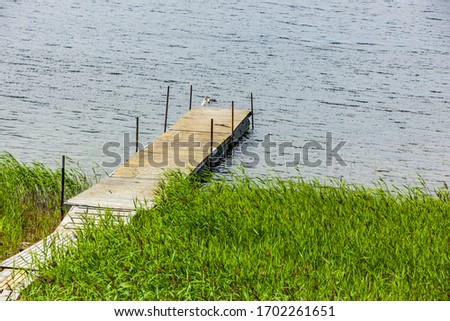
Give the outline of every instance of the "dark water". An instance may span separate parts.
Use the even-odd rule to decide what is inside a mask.
[[[398,184],[411,183],[420,175],[431,185],[450,184],[450,0],[374,1],[279,1],[267,2],[233,1],[47,1],[0,1],[0,149],[8,150],[23,161],[39,161],[55,166],[63,153],[87,167],[110,160],[101,150],[107,141],[122,141],[124,132],[134,132],[134,116],[141,116],[141,137],[148,142],[162,132],[166,86],[171,85],[170,124],[188,109],[189,85],[194,85],[194,104],[199,105],[204,94],[217,98],[219,106],[227,106],[235,99],[237,108],[249,108],[249,93],[255,94],[256,127],[243,144],[261,159],[255,167],[247,169],[252,174],[303,175],[309,177],[343,177],[354,182],[368,183],[380,177]],[[333,148],[341,140],[348,141],[338,153],[347,164],[343,167],[334,160],[332,166],[309,167],[301,164],[295,169],[286,166],[308,141],[315,140],[325,147],[326,132],[333,132]],[[273,148],[269,156],[259,144],[267,134],[278,144],[291,142],[294,147],[285,149],[283,156]],[[237,149],[233,164],[255,159]],[[310,151],[309,161],[325,160],[325,150]],[[229,160],[217,170],[224,171],[232,165]],[[262,159],[269,157],[273,164]]]

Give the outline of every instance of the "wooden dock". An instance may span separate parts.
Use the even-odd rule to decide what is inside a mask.
[[[231,109],[205,108],[194,108],[177,121],[170,130],[158,137],[142,150],[135,154],[121,166],[113,172],[110,177],[66,202],[66,204],[73,206],[82,206],[119,209],[124,210],[134,210],[136,201],[137,203],[150,205],[156,185],[166,170],[175,169],[188,173],[189,171],[198,172],[205,168],[211,156],[217,157],[216,153],[231,143]],[[240,137],[249,127],[249,121],[250,111],[234,110],[234,137]],[[213,119],[213,140],[215,148],[211,151],[211,119]]]
[[[212,159],[223,156],[231,143],[239,138],[249,129],[251,112],[246,110],[236,110],[229,108],[193,108],[175,123],[170,130],[157,137],[153,142],[129,158],[107,178],[78,195],[66,201],[66,205],[71,206],[69,211],[54,233],[25,250],[7,259],[0,263],[0,300],[16,300],[20,294],[20,290],[27,286],[32,280],[33,273],[37,268],[35,263],[47,261],[51,256],[51,248],[61,248],[70,244],[76,240],[76,230],[82,228],[87,216],[96,220],[103,215],[107,207],[118,220],[129,221],[135,213],[136,207],[143,206],[149,208],[154,206],[154,195],[158,182],[163,177],[165,170],[180,170],[186,173],[199,173],[209,165]]]

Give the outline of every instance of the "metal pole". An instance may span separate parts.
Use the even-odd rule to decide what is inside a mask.
[[[232,101],[232,107],[231,124],[231,142],[233,148],[234,145],[234,101]]]
[[[214,135],[213,129],[214,123],[213,117],[212,119],[211,117],[211,121],[210,136],[210,152],[209,165],[211,168],[211,160],[213,151]]]
[[[135,138],[136,146],[136,152],[138,152],[139,148],[139,117],[136,117],[136,140]]]
[[[192,106],[192,101],[193,87],[194,86],[190,85],[190,99],[189,110],[191,110]]]
[[[252,126],[252,130],[254,130],[254,118],[253,113],[254,115],[253,100],[253,93],[251,93],[251,110]]]
[[[60,203],[60,207],[61,221],[64,217],[64,203],[65,185],[65,155],[63,155],[62,157],[62,161],[61,180],[61,188]]]
[[[170,90],[170,86],[168,86],[167,89],[166,104],[165,119],[164,130],[164,134],[167,130],[167,122],[168,112],[169,96]]]

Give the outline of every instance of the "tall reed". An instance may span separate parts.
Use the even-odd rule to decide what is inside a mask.
[[[442,189],[433,196],[422,188],[405,188],[393,193],[382,185],[371,188],[340,183],[323,184],[316,181],[267,179],[255,181],[243,176],[228,182],[220,179],[204,184],[194,177],[186,177],[178,173],[172,173],[162,182],[156,199],[157,207],[151,210],[140,209],[129,225],[115,222],[109,214],[99,226],[87,221],[86,228],[79,233],[76,246],[55,255],[52,262],[40,270],[38,280],[25,290],[24,299],[33,300],[448,300],[450,293],[450,205],[448,190]]]
[[[61,185],[61,169],[53,170],[37,162],[29,164],[20,162],[7,152],[0,152],[0,159],[0,260],[14,254],[52,232],[61,219],[59,208]],[[92,180],[77,166],[70,161],[66,170],[65,189],[67,197],[71,197],[90,186]]]

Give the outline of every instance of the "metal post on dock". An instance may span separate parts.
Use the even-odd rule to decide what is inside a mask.
[[[254,130],[254,115],[253,100],[253,93],[251,93],[251,110],[252,126],[252,130]]]
[[[168,86],[167,89],[166,104],[165,119],[164,130],[164,134],[167,130],[167,124],[168,112],[169,96],[170,90],[170,86]]]
[[[193,87],[194,86],[190,85],[190,99],[189,110],[191,110],[192,106],[192,99],[193,91]]]
[[[231,116],[231,146],[233,149],[234,145],[234,101],[232,101]]]
[[[64,217],[64,203],[65,185],[65,155],[63,155],[62,158],[61,178],[61,188],[60,203],[60,207],[61,221]]]
[[[213,130],[214,124],[214,120],[215,119],[211,118],[210,136],[210,153],[209,162],[209,166],[210,168],[212,164],[211,160],[213,152],[214,138],[214,128]]]
[[[136,117],[136,135],[135,139],[136,145],[136,152],[138,152],[139,148],[139,117]]]

